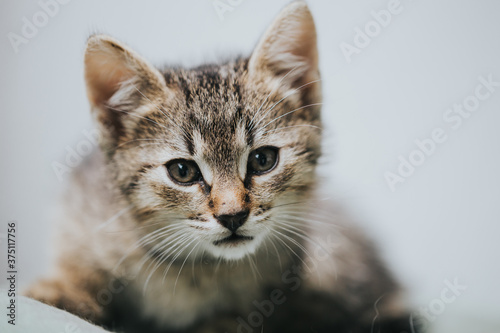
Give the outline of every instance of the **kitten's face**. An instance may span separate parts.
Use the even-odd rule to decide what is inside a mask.
[[[238,259],[255,252],[265,240],[280,232],[279,208],[302,201],[314,183],[314,169],[320,154],[320,128],[319,105],[320,101],[314,28],[311,32],[310,14],[307,10],[296,23],[308,32],[305,36],[292,34],[305,45],[294,43],[276,46],[265,37],[249,60],[241,60],[218,66],[207,66],[192,70],[168,70],[161,75],[130,50],[107,37],[92,37],[86,58],[89,97],[94,105],[99,123],[107,134],[102,145],[124,196],[129,202],[145,235],[157,235],[147,245],[151,251],[173,257],[178,253],[184,257],[194,253],[203,252],[228,259]],[[103,70],[114,74],[101,83]],[[118,68],[106,68],[118,62]]]

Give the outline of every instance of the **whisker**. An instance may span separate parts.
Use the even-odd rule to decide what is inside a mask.
[[[287,203],[273,206],[273,207],[270,208],[273,209],[277,208],[291,205],[295,205],[300,204],[307,203],[310,201],[304,200],[303,201],[299,201]]]
[[[288,210],[283,213],[278,211],[276,214],[289,220],[301,222],[306,225],[315,226],[323,226],[339,230],[343,230],[347,227],[334,221],[339,216],[333,216],[319,215],[314,213],[301,211]]]
[[[270,125],[272,123],[290,114],[295,112],[306,108],[309,107],[322,105],[324,103],[315,103],[311,104],[297,108],[282,115],[277,117],[270,121],[265,125],[260,128],[263,129]]]
[[[112,231],[108,231],[105,233],[117,233],[124,232],[135,231],[147,228],[160,224],[164,224],[166,222],[164,221],[157,221],[159,222],[150,223],[146,225],[140,225],[140,226],[129,229],[125,229]],[[186,218],[179,217],[177,218],[169,218],[169,222],[177,221],[179,220],[183,220]]]
[[[120,144],[115,147],[115,149],[121,148],[123,146],[127,144],[129,144],[133,142],[140,141],[156,141],[159,143],[157,144],[164,143],[168,143],[168,141],[164,139],[136,139],[132,140],[129,140]]]
[[[312,257],[312,256],[306,248],[296,240],[289,236],[284,233],[277,231],[279,230],[273,230],[275,231],[279,234],[284,237],[290,241],[306,254],[307,256]],[[276,227],[286,232],[288,232],[288,230],[278,225],[276,225]]]
[[[309,268],[302,258],[287,244],[286,243],[285,241],[278,237],[276,237],[279,241],[291,251],[304,265],[305,266]],[[272,229],[271,229],[273,233],[277,233],[283,236],[284,235],[276,230]]]
[[[142,237],[132,245],[130,249],[125,252],[125,253],[115,266],[114,271],[118,270],[117,269],[123,262],[134,250],[163,236],[169,231],[173,231],[169,230],[175,226],[176,225],[169,225],[158,229],[153,232],[149,233]],[[177,230],[177,228],[173,229],[173,230]]]
[[[326,254],[330,254],[328,250],[325,249],[320,243],[315,241],[311,238],[288,229],[282,227],[279,229],[282,229],[288,232],[290,232],[294,234],[317,247],[316,248],[317,250],[318,246],[324,250]],[[305,250],[303,250],[312,262],[316,265],[317,265],[317,261],[316,257],[312,256],[309,252],[304,249]],[[318,281],[320,278],[319,271],[316,270]],[[313,272],[312,271],[308,266],[309,272]],[[290,237],[290,240],[294,239]]]
[[[152,104],[154,105],[156,109],[157,109],[164,115],[167,120],[177,128],[181,130],[186,136],[187,134],[187,133],[183,127],[179,126],[171,116],[170,117],[164,112],[168,112],[163,108],[160,108],[159,106],[154,103],[146,96],[134,85],[134,88],[146,99]]]
[[[156,146],[161,144],[157,142],[158,143],[147,143],[135,146],[135,148],[141,148],[147,146],[156,145]]]
[[[269,259],[269,250],[266,242],[263,242],[264,247],[265,245],[266,253],[266,258]]]
[[[314,245],[318,246],[323,249],[328,254],[328,250],[323,247],[324,246],[310,237],[300,233],[305,231],[300,229],[294,226],[275,220],[272,221],[283,226],[290,229],[287,230],[287,231],[294,234],[299,237],[308,242],[309,242]],[[289,230],[292,229],[294,230]]]
[[[196,277],[195,274],[195,267],[194,267],[198,253],[198,250],[195,254],[194,258],[192,262],[192,278],[194,283],[197,288],[199,288],[199,286],[197,283]],[[203,250],[199,260],[202,266],[203,262],[203,258],[204,252],[206,250]]]
[[[173,294],[175,295],[176,286],[180,275],[183,268],[186,262],[193,251],[197,248],[200,243],[199,243],[195,245],[187,255],[182,264],[177,275],[174,285]]]
[[[105,222],[100,224],[93,229],[94,233],[95,232],[104,228],[110,224],[115,221],[121,216],[127,212],[132,208],[132,205],[129,205],[121,210],[106,221]]]
[[[254,277],[254,281],[257,281],[257,275],[258,274],[261,278],[260,274],[256,269],[255,262],[253,260],[252,256],[247,256],[253,277]],[[256,270],[257,272],[257,274],[256,275]]]
[[[250,129],[251,131],[254,127],[254,121],[255,117],[259,114],[262,108],[267,101],[271,95],[272,93],[276,92],[276,88],[275,88],[268,94],[262,103],[257,111],[252,118],[250,122]],[[284,75],[279,81],[277,85],[278,89],[283,80],[287,77],[299,67],[299,65],[297,65]]]
[[[319,225],[330,226],[334,227],[335,225],[332,223],[325,222],[316,220],[310,219],[306,217],[302,217],[298,216],[283,214],[279,214],[280,217],[283,217],[293,221],[298,221],[302,222],[306,224],[309,223],[313,223]]]
[[[176,231],[184,228],[185,226],[181,224],[172,224],[155,230],[142,237],[138,242],[138,246],[145,245],[145,243],[149,243],[163,236],[169,232],[174,231]]]
[[[165,251],[165,253],[159,258],[152,261],[146,270],[150,267],[152,263],[156,262],[156,263],[147,277],[144,287],[143,292],[145,295],[147,288],[147,286],[151,278],[154,273],[166,260],[174,250],[174,248],[170,248],[169,250]],[[181,245],[183,241],[189,238],[189,236],[183,235],[174,245],[176,250],[176,247],[177,249],[180,243]]]
[[[261,134],[264,135],[268,133],[280,130],[292,128],[299,127],[306,127],[313,128],[317,129],[322,130],[322,128],[318,126],[306,124],[303,124],[299,125],[295,125],[282,127],[266,131]]]
[[[215,268],[214,273],[215,273],[214,276],[215,278],[217,271],[218,273],[218,270],[220,266],[222,259],[222,257],[219,257],[219,259]]]
[[[194,237],[191,241],[179,250],[178,251],[176,255],[172,258],[163,275],[163,277],[162,281],[164,282],[169,271],[172,265],[175,261],[181,254],[185,249],[189,247],[189,245],[193,243],[193,242],[197,240]]]
[[[172,120],[172,118],[168,117],[167,114],[166,114],[154,103],[144,94],[135,86],[137,85],[133,85],[136,90],[146,99],[152,104],[154,105],[156,109],[157,109],[164,115],[167,120]]]
[[[318,82],[322,80],[320,79],[306,83],[299,87],[292,90],[293,91],[287,94],[277,102],[269,109],[268,109],[257,123],[256,125],[257,127],[264,118],[278,105],[284,100],[289,97],[298,92],[302,89],[311,84],[317,83]]]
[[[117,109],[109,105],[106,105],[106,107],[114,111],[121,112],[128,114],[128,115],[143,119],[144,119],[150,122],[168,130],[168,128],[167,127],[156,122],[151,119],[138,115],[128,111],[122,110]]]
[[[307,224],[301,223],[298,221],[291,220],[287,220],[286,218],[281,217],[280,219],[288,225],[292,225],[298,228],[302,228],[301,230],[308,232],[312,232],[313,231],[318,232],[322,232],[321,233],[325,231],[325,227],[321,225],[317,225],[313,223],[309,223]]]
[[[152,262],[147,266],[146,270],[157,261],[161,261],[169,252],[170,249],[164,250],[173,244],[177,244],[177,241],[187,236],[183,234],[184,230],[179,229],[172,234],[163,233],[159,238],[163,237],[163,236],[167,235],[164,239],[147,251],[143,258],[139,263],[139,270],[146,262],[151,259],[153,253],[156,252],[164,251],[162,254],[154,258]],[[148,241],[149,244],[153,241]]]
[[[170,116],[170,117],[164,112],[168,112],[163,108],[160,108],[159,106],[154,103],[146,96],[134,85],[134,88],[146,99],[152,104],[156,107],[155,108],[159,110],[164,116],[167,120],[177,128],[181,130],[186,136],[187,134],[187,133],[185,129],[177,124],[174,119]]]
[[[272,246],[274,247],[278,260],[280,266],[280,270],[283,271],[283,265],[282,267],[281,257],[278,250],[271,237],[268,236],[269,241],[270,241]],[[264,226],[269,232],[271,235],[271,229],[269,227],[264,225]]]
[[[185,231],[183,226],[169,231],[174,231],[173,233],[169,234],[169,232],[165,232],[154,237],[154,238],[147,241],[147,244],[149,244],[156,240],[165,236],[168,236],[163,239],[157,244],[147,251],[147,256],[145,257],[151,256],[154,252],[158,252],[161,251],[169,246],[176,241],[186,235],[183,234],[184,230]],[[147,257],[146,260],[147,262]]]

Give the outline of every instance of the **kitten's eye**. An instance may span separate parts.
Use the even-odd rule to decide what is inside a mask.
[[[262,174],[272,170],[277,164],[278,158],[278,150],[276,147],[266,146],[268,147],[263,147],[255,150],[250,153],[248,161],[248,167],[249,171],[255,174]]]
[[[167,163],[166,166],[169,176],[175,181],[183,185],[190,185],[193,183],[202,179],[201,173],[196,163],[188,160],[178,159],[179,160],[174,160]]]

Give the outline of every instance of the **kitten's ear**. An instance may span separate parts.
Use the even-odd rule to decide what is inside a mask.
[[[149,103],[161,104],[166,96],[167,88],[164,79],[159,71],[149,64],[140,56],[124,44],[106,35],[93,35],[88,40],[84,58],[85,68],[85,76],[88,98],[99,122],[108,133],[102,133],[116,139],[125,132],[125,119],[132,118],[131,114],[139,112],[140,106]]]
[[[259,78],[263,75],[272,75],[281,79],[286,75],[282,83],[287,83],[294,88],[319,79],[317,42],[315,24],[312,16],[306,3],[302,1],[295,1],[284,8],[265,33],[258,44],[251,57],[249,63],[249,73],[252,77]]]

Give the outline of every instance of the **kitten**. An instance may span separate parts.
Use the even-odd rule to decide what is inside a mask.
[[[411,324],[400,298],[399,288],[376,256],[370,243],[358,233],[333,204],[322,199],[317,190],[315,168],[321,153],[321,89],[314,22],[306,3],[299,1],[289,4],[274,21],[248,59],[239,59],[219,65],[207,65],[192,69],[170,68],[160,72],[128,47],[108,36],[96,35],[89,38],[85,54],[85,75],[92,112],[101,134],[100,148],[75,171],[67,196],[59,229],[60,243],[57,266],[52,277],[38,282],[28,290],[27,295],[71,312],[113,330],[136,332],[391,332],[411,331]]]

